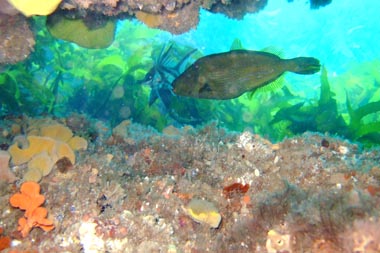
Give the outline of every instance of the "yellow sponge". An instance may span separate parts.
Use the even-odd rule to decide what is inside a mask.
[[[199,199],[192,199],[188,205],[184,208],[185,212],[195,221],[201,223],[209,225],[212,228],[218,228],[221,222],[222,217],[221,216],[218,210],[214,205],[214,204],[205,200]]]
[[[54,125],[50,125],[42,126],[40,130],[40,135],[42,136],[49,137],[53,139],[61,141],[66,142],[72,138],[73,136],[73,134],[71,130],[67,127],[61,124],[52,124]]]
[[[28,17],[34,15],[42,15],[44,16],[53,13],[58,6],[62,0],[8,0],[10,4],[11,4],[18,10]]]
[[[29,143],[29,147],[23,149],[19,148],[17,143],[15,143],[9,147],[8,151],[11,155],[13,164],[18,165],[28,162],[33,156],[44,151],[49,152],[47,153],[52,154],[53,151],[52,151],[56,144],[55,140],[48,137],[32,136],[28,136],[27,139]]]

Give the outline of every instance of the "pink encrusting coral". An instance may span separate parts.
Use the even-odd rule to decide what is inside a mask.
[[[369,219],[355,221],[352,226],[348,226],[346,231],[342,237],[344,247],[346,252],[359,253],[371,253],[380,252],[380,220],[377,218],[367,218]]]
[[[10,154],[6,151],[0,150],[0,181],[2,181],[2,180],[10,183],[15,181],[17,179],[13,172],[10,170],[9,166]]]

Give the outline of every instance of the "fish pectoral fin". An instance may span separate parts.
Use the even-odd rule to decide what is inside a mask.
[[[272,81],[270,81],[264,85],[257,87],[257,90],[260,92],[269,92],[282,88],[286,83],[286,81],[284,75],[281,75]]]
[[[253,90],[246,92],[247,96],[248,99],[251,100],[256,92],[257,89],[253,89]]]
[[[252,99],[255,93],[267,92],[271,92],[275,90],[277,90],[283,87],[286,82],[284,76],[285,75],[282,75],[276,79],[275,80],[263,85],[263,86],[253,88],[253,89],[247,92],[247,97],[250,101]]]

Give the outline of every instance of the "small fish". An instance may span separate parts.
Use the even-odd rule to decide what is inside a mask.
[[[273,54],[259,51],[239,50],[231,50],[233,51],[222,53],[209,55],[199,59],[188,68],[172,82],[173,92],[178,95],[196,98],[213,99],[230,99],[235,98],[248,91],[252,91],[256,89],[272,82],[279,78],[284,72],[288,71],[300,74],[314,74],[320,70],[320,65],[319,60],[311,57],[299,57],[291,59],[283,59]]]

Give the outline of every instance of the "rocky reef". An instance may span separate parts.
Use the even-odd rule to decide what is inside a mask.
[[[70,118],[54,120],[71,128],[75,135],[80,135],[89,141],[89,149],[76,152],[76,163],[66,170],[59,170],[58,165],[36,185],[46,200],[40,207],[48,210],[48,220],[53,222],[48,229],[32,228],[23,236],[21,227],[16,222],[24,214],[8,202],[13,196],[23,192],[22,179],[28,169],[23,165],[15,165],[12,158],[8,165],[10,170],[19,180],[12,184],[0,181],[0,200],[5,204],[0,207],[0,225],[3,234],[0,239],[14,246],[4,252],[31,250],[38,252],[250,252],[380,252],[379,228],[380,172],[378,165],[379,149],[364,150],[357,144],[327,135],[308,133],[277,143],[273,143],[249,131],[240,133],[230,132],[213,123],[195,129],[189,126],[181,128],[169,127],[161,133],[127,120],[113,128],[101,121],[83,118],[87,128],[82,128]],[[34,119],[7,118],[0,126],[0,145],[6,149],[15,135],[25,133]],[[89,129],[97,134],[89,135]]]
[[[23,60],[28,57],[32,50],[35,44],[34,36],[32,32],[29,27],[28,23],[25,17],[21,15],[12,15],[12,16],[0,13],[0,66],[7,63],[12,64]]]

